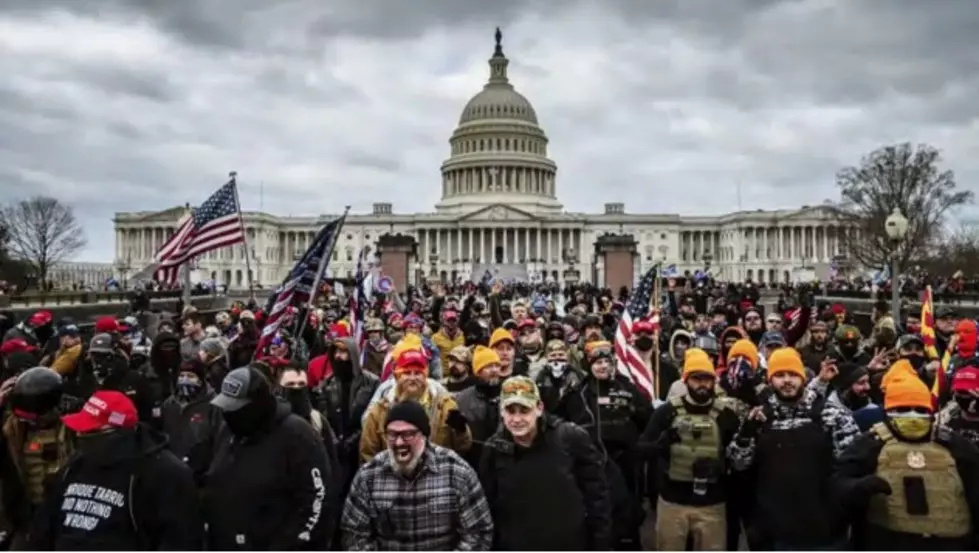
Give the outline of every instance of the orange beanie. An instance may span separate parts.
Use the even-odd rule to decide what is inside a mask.
[[[708,355],[704,350],[697,348],[686,349],[681,378],[684,381],[693,374],[703,374],[712,376],[716,376],[715,369]]]
[[[912,377],[901,375],[894,378],[889,382],[885,392],[884,401],[884,409],[889,410],[899,408],[921,408],[933,411],[933,401],[932,394],[924,383],[916,376]]]
[[[772,352],[767,361],[767,373],[769,381],[775,374],[782,372],[789,372],[800,376],[803,380],[807,380],[808,376],[800,355],[796,349],[789,347],[783,347]]]

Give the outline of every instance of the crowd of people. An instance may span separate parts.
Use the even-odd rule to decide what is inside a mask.
[[[668,279],[648,316],[622,322],[630,294],[584,286],[559,291],[547,285],[489,283],[426,287],[375,295],[363,306],[327,292],[316,309],[289,308],[270,330],[267,312],[256,305],[236,305],[209,322],[191,307],[172,317],[138,305],[126,318],[103,317],[87,339],[77,324],[42,310],[19,322],[0,315],[3,421],[0,451],[0,526],[5,547],[34,550],[740,550],[975,550],[979,545],[979,365],[976,322],[946,306],[934,312],[934,338],[912,310],[893,320],[885,304],[874,306],[873,331],[863,334],[843,305],[816,303],[810,285],[784,289],[776,309],[763,309],[755,284]],[[646,372],[653,389],[637,385],[635,370]]]

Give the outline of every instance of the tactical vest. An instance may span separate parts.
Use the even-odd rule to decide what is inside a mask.
[[[61,424],[56,427],[26,432],[22,448],[23,483],[28,499],[32,505],[40,504],[44,496],[44,490],[47,480],[55,475],[63,466],[67,458],[67,452],[65,430]]]
[[[676,411],[672,424],[680,438],[679,442],[671,445],[668,475],[669,479],[678,482],[695,482],[695,476],[693,471],[695,462],[699,460],[709,460],[720,466],[723,461],[721,437],[717,419],[722,410],[717,401],[713,402],[708,413],[702,414],[689,413],[681,397],[677,397],[670,400]],[[707,483],[716,483],[721,475],[722,470],[714,470],[706,480]]]
[[[878,457],[877,476],[888,482],[892,490],[890,496],[874,495],[870,502],[867,516],[870,523],[895,532],[942,538],[958,538],[968,535],[971,531],[970,509],[966,499],[964,487],[953,458],[946,448],[932,441],[921,443],[910,443],[897,439],[884,423],[878,423],[871,429],[884,444]],[[928,515],[909,515],[905,489],[905,478],[920,477],[923,481],[928,507]]]

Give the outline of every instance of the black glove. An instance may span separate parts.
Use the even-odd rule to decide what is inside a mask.
[[[468,423],[466,418],[458,409],[450,410],[446,418],[446,425],[455,432],[461,433],[465,433]]]
[[[892,489],[888,482],[876,475],[870,475],[862,478],[855,483],[855,488],[859,493],[868,497],[879,494],[888,496],[892,494]]]
[[[741,427],[738,433],[740,438],[747,439],[753,438],[757,436],[762,428],[763,422],[750,418],[746,418]]]

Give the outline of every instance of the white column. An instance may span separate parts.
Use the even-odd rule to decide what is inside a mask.
[[[563,253],[565,249],[564,234],[564,229],[562,228],[557,230],[558,234],[558,255],[559,263],[563,263],[563,259],[561,259]]]
[[[489,228],[490,236],[490,250],[489,254],[492,263],[496,264],[496,255],[495,257],[496,249],[496,228]]]
[[[531,257],[530,250],[530,242],[531,228],[523,228],[524,238],[524,259],[527,263]]]
[[[467,256],[470,260],[470,262],[474,262],[475,255],[474,252],[474,248],[473,231],[470,227],[468,230],[468,245]]]
[[[543,228],[537,228],[534,232],[536,236],[536,253],[535,257],[539,259],[543,259],[543,256],[541,255],[542,249],[542,240]]]

